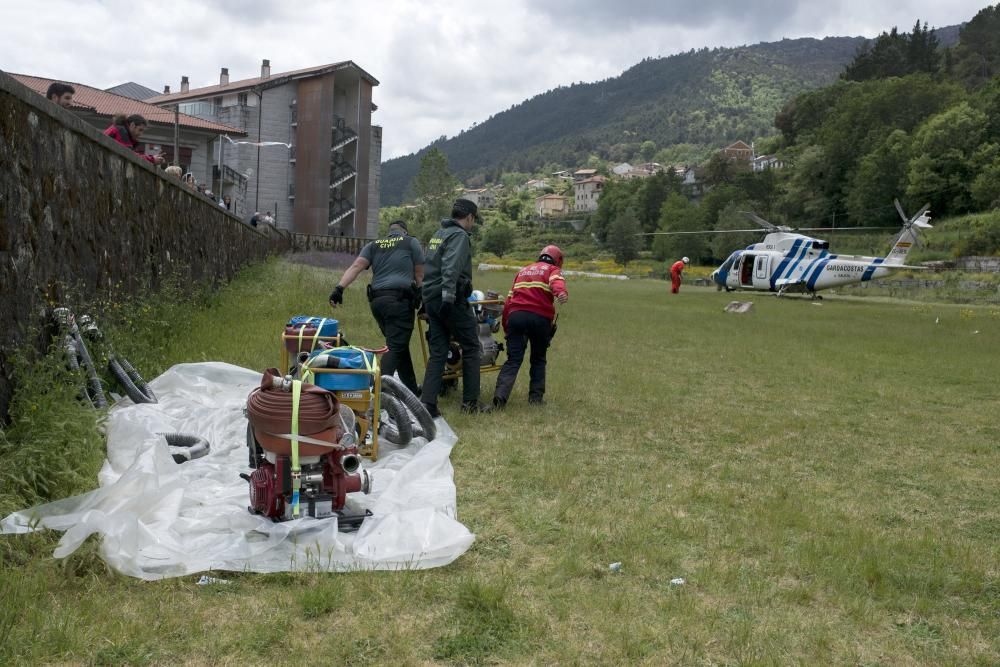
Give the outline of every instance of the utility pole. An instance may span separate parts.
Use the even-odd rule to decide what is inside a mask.
[[[261,175],[260,172],[260,147],[262,128],[262,90],[254,91],[258,98],[258,118],[257,159],[257,165],[255,173],[256,182],[255,187],[255,211],[259,211],[259,187]]]
[[[173,149],[174,165],[180,165],[179,156],[179,104],[175,104],[174,115],[174,126]]]

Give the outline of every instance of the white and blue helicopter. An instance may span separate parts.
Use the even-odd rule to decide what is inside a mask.
[[[764,291],[778,294],[806,293],[818,299],[818,291],[882,277],[897,269],[923,269],[927,267],[905,265],[905,259],[917,240],[919,229],[931,228],[928,203],[913,217],[908,218],[897,200],[894,204],[905,224],[896,237],[889,253],[884,257],[832,254],[829,250],[829,242],[801,234],[788,227],[774,225],[753,214],[748,215],[768,232],[763,241],[734,252],[710,275],[718,289]],[[732,230],[744,232],[752,230]]]

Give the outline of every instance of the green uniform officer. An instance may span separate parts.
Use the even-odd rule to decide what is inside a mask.
[[[381,360],[382,374],[390,375],[397,372],[401,382],[415,394],[419,394],[409,347],[410,340],[414,326],[414,311],[419,305],[424,269],[423,251],[417,239],[408,235],[407,225],[401,219],[390,224],[387,238],[378,239],[365,245],[353,263],[345,272],[330,296],[330,302],[333,307],[343,303],[343,292],[362,272],[371,266],[373,277],[368,289],[368,297],[371,311],[386,341],[388,351]]]
[[[425,278],[423,284],[423,298],[428,321],[429,357],[422,388],[421,400],[433,416],[438,416],[437,400],[439,395],[450,342],[452,338],[460,345],[462,353],[463,400],[461,408],[463,412],[489,412],[491,407],[480,404],[480,347],[476,332],[476,320],[471,306],[467,300],[472,291],[471,244],[469,232],[474,224],[479,221],[478,208],[474,202],[459,198],[453,203],[452,218],[441,221],[441,227],[430,240],[425,258]]]

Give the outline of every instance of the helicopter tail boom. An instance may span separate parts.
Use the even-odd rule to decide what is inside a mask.
[[[904,220],[903,228],[896,237],[893,247],[886,256],[883,265],[902,268],[909,253],[917,242],[919,229],[931,228],[929,210],[929,205],[925,205],[916,215],[908,219],[903,213],[897,200],[896,206]]]

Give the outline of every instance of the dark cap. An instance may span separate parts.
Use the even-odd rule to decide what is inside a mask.
[[[460,198],[455,201],[453,205],[453,213],[459,213],[462,218],[470,215],[474,216],[476,224],[482,224],[482,220],[478,213],[478,206],[473,202],[467,199]]]
[[[402,230],[408,234],[408,229],[406,223],[402,220],[395,220],[389,224],[389,228],[392,228],[394,226],[400,227]]]

